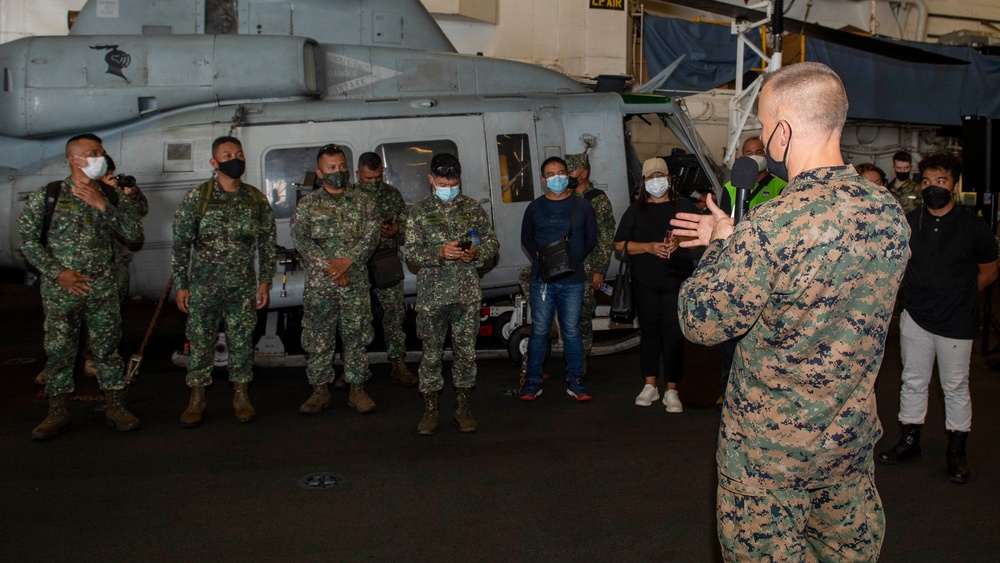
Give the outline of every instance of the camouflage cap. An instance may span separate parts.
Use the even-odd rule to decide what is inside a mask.
[[[587,152],[571,154],[565,154],[565,159],[567,166],[567,171],[573,171],[587,164],[589,160]]]

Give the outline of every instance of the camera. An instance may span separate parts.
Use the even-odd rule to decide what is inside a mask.
[[[122,174],[118,174],[115,178],[118,183],[118,188],[131,188],[136,186],[136,179],[134,176]]]

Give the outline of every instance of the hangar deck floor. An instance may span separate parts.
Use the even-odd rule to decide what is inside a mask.
[[[714,513],[718,349],[689,345],[682,394],[686,412],[669,416],[660,405],[642,409],[631,404],[640,387],[636,351],[591,359],[593,402],[578,405],[564,394],[559,363],[548,364],[554,376],[539,401],[525,405],[503,392],[516,384],[516,372],[507,360],[481,361],[474,405],[481,429],[463,435],[448,421],[454,398],[450,391],[443,396],[443,425],[433,437],[415,435],[422,406],[416,391],[390,384],[386,366],[376,366],[369,388],[379,407],[375,414],[359,415],[346,407],[346,393],[337,391],[332,408],[312,418],[296,411],[309,392],[302,369],[260,370],[250,392],[259,416],[251,425],[234,422],[229,405],[231,392],[223,374],[217,372],[205,424],[197,429],[180,429],[177,419],[187,403],[182,371],[169,362],[170,353],[183,343],[183,316],[170,307],[146,354],[146,362],[127,402],[144,424],[140,431],[121,435],[105,427],[94,401],[73,401],[75,421],[70,431],[44,444],[29,441],[30,429],[44,417],[46,405],[31,380],[42,366],[41,311],[37,291],[9,281],[0,286],[0,360],[4,389],[0,401],[0,561],[359,561],[711,561],[719,559]],[[976,428],[969,445],[972,481],[963,487],[947,481],[941,391],[932,387],[931,410],[923,440],[924,460],[910,466],[878,467],[876,474],[888,521],[882,561],[993,561],[1000,550],[1000,450],[994,446],[1000,433],[1000,375],[988,368],[977,347],[971,366]],[[900,366],[898,336],[894,323],[877,393],[886,434],[879,449],[894,442]],[[147,303],[127,307],[125,349],[137,347],[154,306]],[[303,476],[324,471],[341,480],[325,490],[306,490],[298,485]],[[97,393],[93,379],[78,379],[78,394]]]

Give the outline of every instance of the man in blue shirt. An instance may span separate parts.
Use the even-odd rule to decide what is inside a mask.
[[[567,393],[579,401],[589,401],[591,397],[582,383],[583,367],[583,351],[579,322],[585,284],[583,260],[597,246],[597,226],[595,212],[587,198],[574,198],[568,187],[567,163],[559,157],[550,157],[543,162],[541,169],[546,188],[545,194],[532,202],[526,209],[522,223],[521,238],[522,246],[532,261],[530,299],[532,330],[529,342],[526,380],[520,392],[520,400],[531,401],[541,394],[542,364],[554,314],[558,313],[567,369]],[[545,280],[539,264],[538,249],[567,236],[573,271],[555,279]]]

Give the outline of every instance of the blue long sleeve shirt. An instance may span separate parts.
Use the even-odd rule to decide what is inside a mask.
[[[570,215],[574,200],[576,202],[575,220],[569,242],[575,273],[551,283],[584,283],[584,259],[597,246],[597,225],[595,212],[589,201],[584,198],[570,197],[560,200],[551,200],[543,195],[531,202],[525,211],[522,223],[521,240],[524,250],[532,261],[531,276],[532,280],[540,280],[537,252],[538,248],[566,236],[570,226]]]

